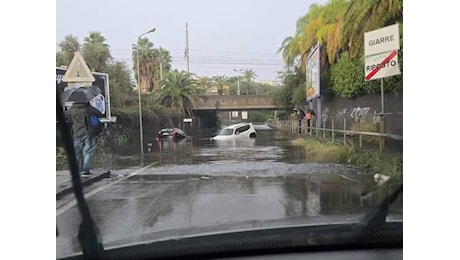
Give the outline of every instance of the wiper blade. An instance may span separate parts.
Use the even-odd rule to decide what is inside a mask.
[[[84,197],[79,171],[79,168],[75,154],[70,128],[65,118],[63,109],[59,100],[58,94],[56,94],[56,115],[59,129],[66,151],[71,173],[72,184],[78,208],[82,218],[79,230],[78,238],[83,254],[86,258],[93,259],[101,258],[103,250],[102,241],[97,227],[91,216],[89,209]]]
[[[403,184],[401,183],[390,195],[386,197],[376,209],[365,216],[360,222],[356,224],[354,228],[353,227],[352,237],[358,240],[362,240],[372,234],[376,231],[386,222],[386,218],[388,214],[389,207],[398,197],[402,193],[403,189]]]

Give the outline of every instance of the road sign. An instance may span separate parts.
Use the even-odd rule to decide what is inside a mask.
[[[392,51],[365,57],[365,80],[367,81],[401,74],[398,61],[398,53],[397,49]]]
[[[68,85],[72,85],[74,83],[90,83],[95,81],[95,77],[93,75],[86,62],[80,53],[81,52],[75,52],[72,60],[68,67],[64,76],[62,80],[68,83]],[[92,84],[87,84],[90,85]]]
[[[101,91],[105,105],[102,107],[100,103],[101,100],[95,100],[94,106],[99,108],[105,110],[103,113],[104,115],[101,119],[102,122],[107,122],[112,121],[113,117],[111,115],[110,103],[109,80],[109,75],[105,73],[93,72],[92,74],[95,79],[94,83],[90,83],[93,85],[98,86]],[[67,82],[62,81],[65,75],[68,68],[56,67],[56,87],[57,95],[60,96],[65,89],[70,87]],[[66,104],[66,109],[70,108],[71,104]]]
[[[241,114],[241,119],[246,120],[248,119],[248,112],[246,111],[242,111]]]
[[[399,50],[400,46],[399,23],[378,29],[373,31],[367,32],[364,35],[364,45],[365,49],[364,50],[365,56],[369,56],[373,55],[394,50]]]

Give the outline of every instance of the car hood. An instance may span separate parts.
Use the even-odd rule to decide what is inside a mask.
[[[176,229],[168,229],[119,240],[113,241],[106,241],[104,244],[109,247],[146,242],[174,239],[197,236],[205,236],[219,234],[272,229],[277,228],[301,226],[313,226],[339,224],[350,224],[359,222],[364,216],[364,214],[347,214],[345,215],[310,217],[296,217],[279,219],[265,220],[252,220],[235,222],[191,227]],[[393,221],[401,219],[397,216],[389,216],[389,219]]]
[[[110,258],[115,257],[135,256],[144,258],[149,254],[159,257],[176,257],[186,255],[204,253],[223,253],[229,250],[247,250],[264,249],[275,250],[275,248],[311,247],[327,245],[331,246],[350,245],[357,244],[361,246],[367,244],[391,243],[402,246],[402,221],[398,218],[388,221],[382,225],[381,229],[364,240],[355,240],[353,232],[354,228],[365,215],[353,214],[355,215],[344,215],[330,216],[323,218],[294,218],[263,221],[250,221],[228,224],[222,224],[173,230],[166,230],[152,233],[133,238],[103,243],[106,256]],[[82,253],[78,253],[58,259],[80,259]]]

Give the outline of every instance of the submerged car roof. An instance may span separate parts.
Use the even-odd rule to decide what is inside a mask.
[[[230,125],[224,128],[233,128],[231,129],[246,125],[252,125],[252,123],[240,123],[236,124]]]

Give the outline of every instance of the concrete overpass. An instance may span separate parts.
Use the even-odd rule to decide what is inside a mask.
[[[206,96],[201,96],[202,101],[197,104],[195,111],[206,110],[233,111],[231,110],[268,110],[281,109],[283,108],[274,104],[272,96],[252,95],[243,95],[235,96],[221,95],[223,96],[215,95],[208,95]]]

